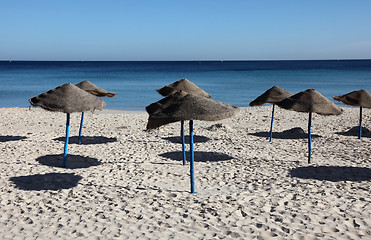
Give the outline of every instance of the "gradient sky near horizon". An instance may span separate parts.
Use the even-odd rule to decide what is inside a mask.
[[[61,1],[41,0],[0,0],[0,60],[102,60],[106,61],[175,60],[291,60],[314,59],[371,59],[371,1],[367,0],[239,0],[189,0],[185,1],[169,0],[65,0]]]

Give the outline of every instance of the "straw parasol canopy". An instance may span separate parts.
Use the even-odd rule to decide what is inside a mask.
[[[108,97],[112,97],[116,96],[116,93],[110,92],[98,87],[99,86],[97,86],[89,81],[83,81],[75,85],[78,87],[96,96],[101,97],[107,96]]]
[[[366,91],[362,89],[360,90],[351,92],[347,94],[338,96],[333,96],[333,97],[335,100],[343,102],[345,104],[353,106],[358,106],[366,108],[371,108],[371,94]]]
[[[300,92],[277,103],[277,105],[285,109],[291,110],[299,112],[304,112],[309,113],[308,126],[308,163],[312,162],[311,161],[311,123],[312,113],[317,113],[323,115],[338,115],[342,114],[343,110],[337,106],[332,102],[319,93],[313,89],[307,89],[307,90]]]
[[[188,94],[189,93],[187,93],[183,91],[179,91],[178,94],[173,94],[164,98],[157,102],[153,103],[149,105],[145,108],[148,114],[150,115],[155,114],[159,112],[168,107]]]
[[[190,141],[190,173],[191,193],[195,193],[194,168],[194,159],[193,136],[193,120],[215,121],[224,119],[235,115],[238,110],[237,107],[212,100],[203,96],[191,94],[181,90],[161,100],[146,107],[147,112],[149,113],[149,117],[147,125],[147,129],[152,129],[157,128],[163,125],[175,122],[189,120]],[[184,131],[182,126],[183,158],[183,164],[185,164]]]
[[[103,97],[105,96],[109,97],[113,97],[117,94],[116,93],[110,92],[98,87],[99,86],[97,86],[89,81],[83,81],[77,84],[76,85],[76,86],[89,93],[99,97]],[[84,118],[84,112],[82,112],[80,127],[79,134],[79,144],[81,144],[81,139],[82,129]]]
[[[353,106],[359,106],[360,108],[359,127],[359,134],[358,138],[361,139],[362,135],[362,108],[371,108],[371,94],[366,91],[362,89],[360,90],[351,92],[347,94],[339,96],[332,96],[335,100],[343,102],[345,104]]]
[[[181,79],[171,84],[167,85],[160,89],[156,89],[157,92],[166,97],[167,96],[174,94],[175,92],[182,91],[188,92],[188,93],[196,95],[203,97],[209,98],[212,96],[206,92],[202,89],[200,88],[190,81],[186,79]]]
[[[170,96],[177,92],[182,91],[187,93],[196,95],[202,97],[209,98],[212,96],[188,80],[186,79],[181,79],[160,89],[156,89],[157,92],[166,97]],[[165,98],[147,107],[146,106],[146,111],[151,115],[160,111],[165,108],[174,101],[175,101],[174,97],[170,97],[172,98]],[[186,164],[186,162],[184,132],[184,122],[182,119],[181,124],[181,136],[182,140],[183,158],[183,164]]]
[[[284,99],[289,97],[293,95],[293,94],[283,89],[276,86],[273,86],[273,87],[269,89],[250,103],[249,105],[251,106],[255,106],[262,105],[266,103],[276,104],[276,103],[281,101]]]
[[[337,106],[332,102],[314,89],[308,89],[298,93],[281,101],[276,104],[285,109],[300,112],[317,113],[323,115],[338,115],[342,114],[343,110]]]
[[[276,103],[281,101],[284,99],[289,97],[293,95],[293,94],[283,89],[276,86],[273,86],[273,87],[269,89],[249,104],[251,106],[264,105],[262,104],[268,103],[272,103],[273,105],[271,122],[270,135],[269,141],[271,142],[272,140],[273,126],[275,106]]]
[[[39,106],[49,111],[54,111],[67,113],[80,112],[99,110],[106,106],[106,103],[102,100],[83,90],[70,83],[66,83],[39,95],[29,99],[29,102],[34,106]]]
[[[156,103],[149,105],[146,109],[150,114],[147,126],[147,129],[152,129],[157,128],[163,125],[179,121],[189,120],[193,120],[216,121],[231,117],[237,112],[238,108],[234,106],[223,103],[199,96],[180,91]]]

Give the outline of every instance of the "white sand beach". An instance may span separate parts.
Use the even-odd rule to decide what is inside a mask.
[[[313,114],[312,125],[313,142],[312,163],[307,164],[307,134],[308,114],[276,108],[273,139],[272,144],[268,140],[271,112],[271,106],[241,108],[236,117],[216,122],[194,121],[195,141],[195,172],[196,194],[190,194],[189,165],[182,165],[179,123],[170,124],[157,130],[145,131],[148,116],[146,112],[105,111],[85,114],[82,145],[76,144],[80,121],[80,114],[71,114],[70,141],[66,168],[61,168],[64,143],[66,114],[49,112],[38,108],[0,108],[0,239],[371,239],[371,132],[365,132],[361,140],[357,138],[357,129],[348,131],[358,125],[359,108],[344,108],[344,114],[337,116],[324,116]],[[371,109],[364,109],[363,126],[371,130]]]

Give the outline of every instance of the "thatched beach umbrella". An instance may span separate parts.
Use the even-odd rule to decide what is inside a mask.
[[[101,97],[107,96],[108,97],[112,97],[116,96],[116,93],[110,92],[103,89],[97,86],[89,81],[83,81],[77,84],[76,85],[76,86],[96,96]],[[83,126],[84,116],[84,112],[82,112],[80,126],[79,132],[78,143],[81,144],[82,126]]]
[[[156,89],[157,92],[166,97],[167,96],[174,94],[176,92],[180,91],[184,91],[191,94],[197,95],[203,97],[209,98],[212,96],[206,92],[202,89],[200,88],[190,81],[186,79],[182,79],[170,84],[165,86],[160,89]]]
[[[360,108],[359,127],[359,139],[361,139],[362,133],[362,108],[371,108],[371,94],[369,93],[365,90],[361,89],[361,90],[351,92],[347,94],[338,96],[332,96],[335,100],[343,102],[345,104],[353,106],[359,106]]]
[[[67,83],[60,86],[50,90],[44,93],[29,99],[29,102],[34,106],[39,106],[44,109],[50,111],[63,112],[67,114],[66,129],[66,137],[65,142],[63,159],[62,166],[65,166],[66,162],[67,150],[69,136],[70,114],[76,112],[81,112],[98,110],[102,110],[106,105],[104,101],[81,89],[70,83]]]
[[[286,98],[292,96],[293,94],[283,89],[276,86],[273,86],[273,87],[269,89],[250,103],[249,105],[251,106],[255,106],[262,105],[266,103],[270,103],[273,105],[270,132],[270,138],[269,140],[271,143],[272,139],[272,134],[274,117],[275,105],[276,103],[281,101]]]
[[[300,92],[277,103],[278,106],[282,108],[299,112],[305,112],[309,113],[308,130],[308,164],[311,160],[311,123],[312,113],[317,113],[323,115],[338,115],[342,114],[343,110],[337,106],[314,89],[307,89],[307,90]]]
[[[116,93],[110,92],[103,89],[97,86],[91,82],[86,80],[87,81],[83,81],[75,85],[78,87],[96,96],[101,97],[107,96],[108,97],[112,97],[116,96]]]
[[[224,103],[219,102],[206,98],[180,91],[175,93],[167,98],[156,103],[152,104],[147,107],[153,113],[149,115],[147,129],[153,129],[171,123],[181,121],[190,120],[189,126],[190,128],[190,171],[191,193],[195,193],[194,180],[194,161],[193,138],[193,120],[216,121],[231,117],[237,112],[238,108]]]
[[[176,92],[183,91],[191,94],[196,95],[203,97],[209,98],[212,96],[211,95],[190,81],[186,79],[182,79],[170,84],[165,86],[160,89],[156,89],[157,92],[166,97],[171,95],[175,93]],[[185,146],[184,129],[184,121],[181,121],[181,136],[182,142],[183,160],[183,164],[186,164]],[[159,102],[158,102],[160,104],[164,104]]]

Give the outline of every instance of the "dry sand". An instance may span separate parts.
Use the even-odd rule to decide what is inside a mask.
[[[307,164],[307,130],[308,114],[293,112],[277,108],[273,143],[267,140],[270,122],[271,106],[243,108],[235,117],[217,122],[207,122],[195,121],[195,170],[196,194],[190,194],[189,166],[181,164],[180,123],[174,123],[152,131],[145,131],[148,115],[144,112],[107,111],[103,114],[86,113],[83,134],[83,145],[76,144],[81,114],[71,114],[70,142],[66,169],[61,167],[65,130],[66,115],[62,113],[52,113],[41,109],[11,108],[1,108],[0,141],[0,239],[236,239],[371,239],[371,153],[370,149],[371,133],[367,131],[361,141],[356,137],[357,130],[348,130],[358,125],[359,110],[355,108],[344,108],[344,115],[327,117],[314,114],[312,123],[313,145],[313,164]],[[371,129],[371,109],[364,109],[364,126]]]

